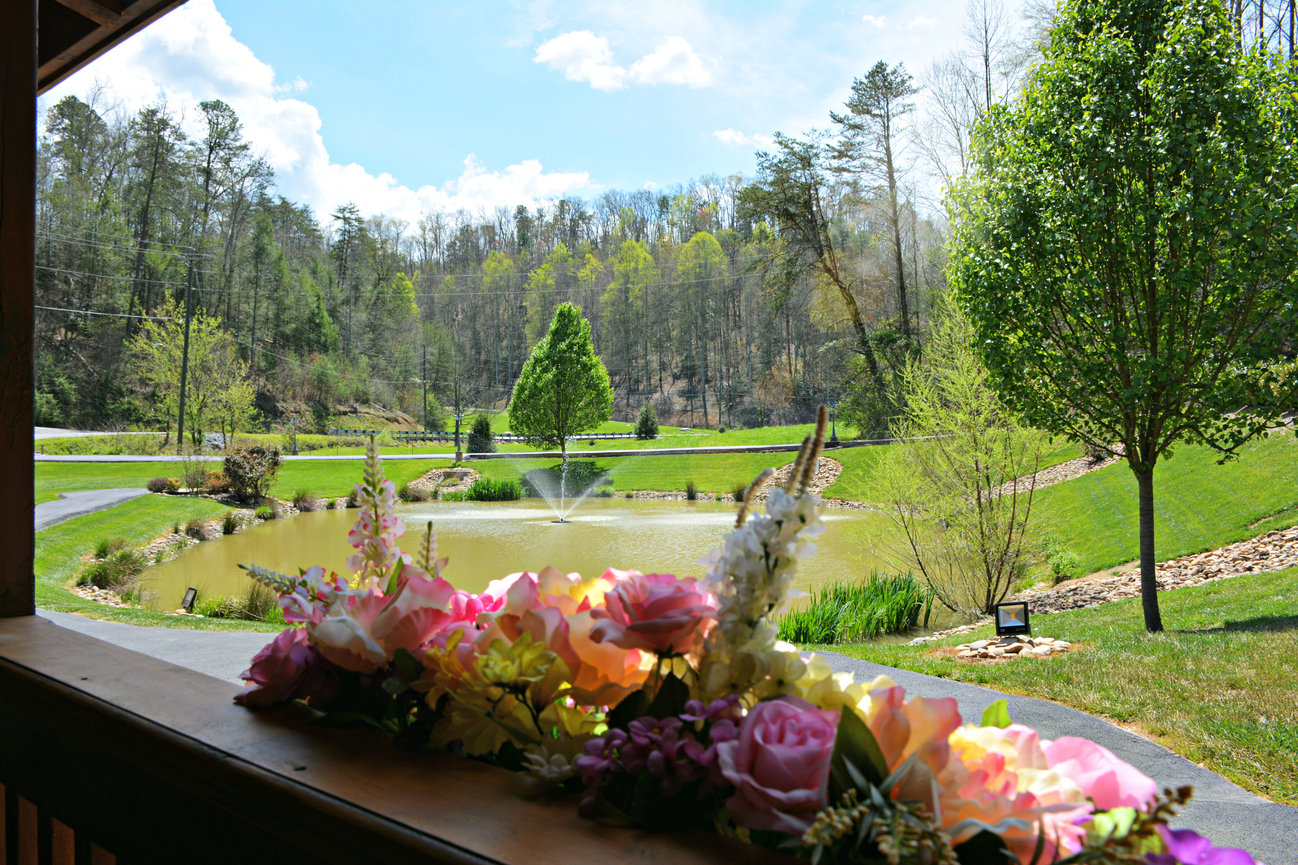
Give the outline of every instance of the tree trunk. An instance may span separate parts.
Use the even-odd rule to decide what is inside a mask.
[[[1163,631],[1157,593],[1155,548],[1153,470],[1152,465],[1147,468],[1133,468],[1139,491],[1139,534],[1142,607],[1146,629],[1151,632]]]

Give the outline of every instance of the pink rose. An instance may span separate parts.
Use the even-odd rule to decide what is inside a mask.
[[[1043,745],[1049,768],[1075,781],[1095,804],[1097,810],[1107,810],[1118,807],[1131,807],[1142,811],[1147,810],[1157,793],[1157,786],[1154,781],[1100,745],[1085,739],[1073,737],[1063,737]]]
[[[662,655],[685,654],[701,645],[703,638],[716,622],[717,601],[692,578],[679,578],[670,574],[634,574],[622,580],[604,595],[603,607],[591,610],[598,621],[589,633],[594,642],[610,642],[624,649],[641,649]]]
[[[240,675],[249,685],[235,697],[235,702],[248,707],[263,707],[292,698],[308,669],[319,662],[319,654],[307,643],[307,630],[300,628],[289,628],[279,634],[252,659],[250,667]]]
[[[393,594],[388,596],[383,609],[375,619],[372,628],[372,634],[390,657],[399,647],[415,652],[453,621],[451,607],[456,591],[450,583],[411,566],[403,569],[399,585]]]
[[[726,803],[730,815],[739,826],[757,830],[775,830],[799,835],[810,826],[814,816],[826,803],[829,772],[839,717],[838,712],[817,709],[810,703],[798,697],[787,696],[780,699],[759,703],[743,720],[736,739],[716,744],[717,764],[724,778],[736,787],[736,792]]]

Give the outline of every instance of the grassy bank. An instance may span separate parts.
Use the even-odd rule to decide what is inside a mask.
[[[43,609],[77,613],[91,617],[144,626],[228,630],[253,630],[274,631],[276,627],[254,623],[191,618],[147,610],[106,606],[84,600],[63,587],[82,567],[81,555],[92,551],[100,540],[123,538],[132,546],[139,546],[168,531],[177,523],[183,524],[192,519],[209,519],[221,517],[229,508],[209,499],[146,495],[101,512],[71,519],[36,533],[35,543],[36,604]]]
[[[1298,805],[1298,619],[1291,599],[1298,596],[1298,569],[1237,578],[1159,594],[1166,633],[1145,633],[1138,598],[1083,610],[1032,617],[1033,633],[1072,641],[1075,650],[1050,659],[989,663],[955,661],[951,646],[994,634],[992,629],[945,639],[929,646],[860,644],[833,650],[877,663],[1055,701],[1133,729],[1193,761],[1275,801]]]
[[[608,472],[615,492],[638,490],[684,491],[691,481],[698,492],[729,494],[739,486],[747,485],[765,468],[782,466],[792,461],[793,453],[742,454],[700,454],[601,458],[595,461],[599,470]],[[494,459],[468,463],[485,477],[495,480],[519,479],[527,471],[559,465],[555,459],[526,459],[506,460]],[[580,454],[573,454],[570,458],[581,459]]]

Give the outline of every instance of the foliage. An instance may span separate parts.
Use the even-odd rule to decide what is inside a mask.
[[[1079,558],[1056,537],[1052,535],[1046,535],[1041,540],[1040,546],[1041,554],[1045,561],[1051,580],[1055,583],[1074,578],[1081,575]]]
[[[892,423],[891,435],[896,441],[879,466],[879,482],[891,517],[904,533],[906,548],[898,556],[917,572],[943,605],[960,613],[988,614],[1026,574],[1031,552],[1029,533],[1036,473],[1045,441],[1042,435],[1019,424],[989,387],[987,371],[974,351],[971,326],[957,310],[952,310],[934,326],[923,360],[910,362],[902,376],[903,413]]]
[[[249,428],[255,417],[254,392],[247,379],[248,366],[240,359],[238,345],[216,317],[200,311],[192,316],[188,339],[188,361],[184,386],[186,415],[185,424],[194,444],[201,444],[203,432],[214,428],[228,434]],[[158,306],[156,317],[145,321],[128,346],[133,367],[143,384],[155,397],[159,411],[157,418],[169,427],[178,416],[185,343],[184,310],[175,301]]]
[[[181,487],[178,478],[164,477],[156,477],[149,480],[146,485],[149,492],[154,493],[177,493]]]
[[[243,595],[208,597],[201,595],[195,603],[192,612],[197,615],[207,618],[263,622],[284,625],[283,615],[278,605],[278,598],[275,592],[262,584],[253,582],[249,584]]]
[[[1298,108],[1293,99],[1294,69],[1257,54],[1240,55],[1228,15],[1216,0],[1106,0],[1063,7],[1044,57],[1014,109],[991,112],[976,133],[977,172],[951,199],[955,228],[951,274],[960,302],[976,325],[978,344],[1003,399],[1035,426],[1105,449],[1121,444],[1139,489],[1143,610],[1148,630],[1162,630],[1154,573],[1153,470],[1178,441],[1202,442],[1227,457],[1274,420],[1286,399],[1277,397],[1275,368],[1282,352],[1292,351],[1298,293],[1293,267],[1298,252]]]
[[[147,567],[148,561],[142,553],[132,548],[124,548],[112,552],[106,557],[93,563],[80,574],[77,580],[78,585],[91,586],[102,589],[119,589],[131,585],[136,577]]]
[[[223,471],[228,480],[231,493],[242,501],[259,502],[268,492],[283,462],[278,449],[255,446],[247,449],[234,451],[225,457]]]
[[[467,441],[467,453],[489,453],[496,452],[497,448],[491,426],[490,418],[482,413],[477,413],[473,418]]]
[[[465,492],[465,499],[472,501],[512,501],[523,497],[523,489],[521,484],[514,480],[493,480],[485,478],[479,478],[473,482]]]
[[[261,505],[255,509],[254,515],[256,519],[263,521],[268,521],[273,520],[277,517],[274,508],[269,505]]]
[[[613,396],[607,371],[592,348],[590,325],[577,306],[565,303],[556,308],[555,316],[545,337],[537,344],[516,381],[508,409],[511,430],[541,444],[560,447],[566,462],[568,438],[594,428],[609,419]]]
[[[243,523],[239,516],[235,511],[229,511],[222,517],[221,526],[222,534],[229,535],[236,533]]]
[[[96,559],[102,560],[106,558],[111,554],[127,547],[129,542],[123,536],[111,539],[101,539],[96,545],[94,555]]]
[[[659,434],[659,426],[656,413],[651,403],[647,403],[642,407],[637,420],[635,432],[637,440],[649,440],[656,439]]]
[[[867,640],[886,634],[900,634],[928,624],[934,597],[933,592],[910,574],[892,575],[873,573],[868,578],[852,582],[834,582],[813,592],[807,607],[787,612],[779,621],[779,639],[804,644],[830,645]]]

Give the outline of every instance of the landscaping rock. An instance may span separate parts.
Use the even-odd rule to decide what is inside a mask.
[[[1035,657],[1040,658],[1067,652],[1071,646],[1068,642],[1048,637],[1006,636],[995,641],[981,640],[958,646],[956,658],[960,660],[975,661],[1013,660],[1022,657]]]

